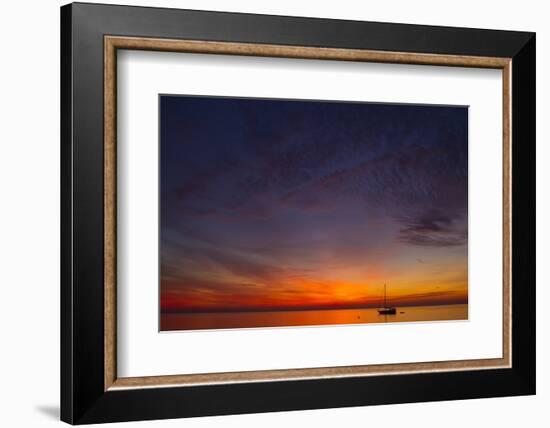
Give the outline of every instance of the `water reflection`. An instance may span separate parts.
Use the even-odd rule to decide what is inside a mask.
[[[420,321],[463,320],[468,319],[468,304],[458,305],[421,306],[397,308],[397,313],[393,315],[379,314],[377,310],[372,308],[366,309],[310,310],[302,311],[252,312],[224,313],[170,313],[161,315],[161,330],[184,330],[271,327],[350,324],[407,322]]]

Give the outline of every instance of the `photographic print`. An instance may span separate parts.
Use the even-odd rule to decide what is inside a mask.
[[[159,95],[160,158],[160,331],[270,327],[311,326],[395,322],[468,320],[468,107],[458,106],[171,95]]]

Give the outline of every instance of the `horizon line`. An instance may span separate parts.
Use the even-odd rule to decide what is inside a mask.
[[[332,306],[323,306],[302,306],[298,307],[294,306],[288,307],[259,307],[219,308],[182,309],[172,308],[160,308],[160,315],[169,314],[188,314],[211,313],[232,313],[255,312],[274,312],[307,311],[332,310],[372,309],[381,308],[381,305],[354,305]],[[447,302],[440,302],[428,304],[405,303],[391,306],[396,308],[403,307],[438,306],[447,306],[464,304],[468,304],[468,299],[464,300]]]

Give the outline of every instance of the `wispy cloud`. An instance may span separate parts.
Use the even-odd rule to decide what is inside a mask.
[[[449,247],[465,245],[467,242],[467,231],[464,225],[457,225],[455,221],[449,217],[437,212],[430,212],[412,221],[399,231],[398,241],[409,244],[420,246]]]

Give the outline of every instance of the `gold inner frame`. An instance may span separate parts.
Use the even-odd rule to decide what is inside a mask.
[[[366,50],[205,41],[180,40],[111,36],[104,36],[104,390],[115,389],[193,385],[321,378],[353,377],[373,375],[450,371],[477,369],[491,369],[511,367],[511,161],[511,58],[389,52]],[[116,139],[117,133],[116,102],[117,80],[117,49],[213,54],[311,59],[468,67],[501,69],[503,86],[503,295],[503,321],[502,325],[503,341],[502,358],[391,364],[365,365],[313,368],[157,376],[119,378],[117,372],[116,276],[116,233],[117,222],[116,199],[117,180]]]

